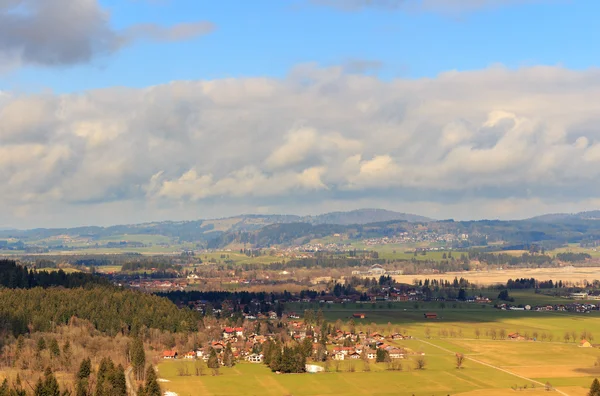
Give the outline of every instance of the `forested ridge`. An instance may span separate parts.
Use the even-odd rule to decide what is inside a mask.
[[[168,299],[135,291],[123,289],[112,285],[105,279],[94,275],[77,273],[67,274],[61,271],[50,273],[43,271],[29,271],[13,262],[15,261],[0,261],[0,283],[4,288],[0,289],[0,332],[16,335],[39,331],[51,331],[56,326],[68,324],[72,317],[88,320],[96,329],[109,335],[135,333],[143,327],[178,332],[193,331],[197,329],[198,314],[188,309],[179,309]]]
[[[105,278],[81,272],[67,273],[61,270],[55,271],[44,271],[30,270],[23,266],[19,265],[14,261],[10,260],[0,260],[0,286],[8,288],[19,288],[26,289],[36,287],[53,287],[60,286],[70,288],[81,287],[95,285],[110,285],[111,283]]]

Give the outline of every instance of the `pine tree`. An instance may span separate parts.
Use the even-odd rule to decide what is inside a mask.
[[[267,340],[267,341],[263,343],[262,348],[263,358],[263,362],[265,365],[270,366],[272,352],[272,348],[273,344],[270,340]]]
[[[595,379],[594,379],[590,388],[590,390],[588,394],[590,396],[600,396],[600,383],[597,378]]]
[[[123,366],[120,363],[115,369],[114,374],[111,378],[111,383],[113,392],[111,396],[127,396],[127,388],[125,374]]]
[[[305,358],[307,358],[311,356],[313,351],[313,347],[312,342],[310,337],[305,337],[301,344],[302,355],[303,354]]]
[[[88,358],[83,360],[81,364],[78,372],[76,376],[78,380],[79,379],[88,379],[91,373],[91,362],[90,358]]]
[[[56,339],[54,338],[52,338],[50,342],[49,348],[50,352],[53,357],[57,357],[60,356],[60,348]]]
[[[68,369],[70,369],[71,365],[72,354],[71,345],[69,340],[66,340],[63,346],[62,357],[63,362],[64,366]]]
[[[75,392],[76,396],[90,396],[89,385],[89,378],[91,374],[91,362],[90,358],[82,360],[80,367],[76,375],[76,390]]]
[[[376,361],[377,363],[384,362],[388,362],[390,358],[389,357],[389,352],[384,349],[378,348],[376,352]]]
[[[209,358],[207,362],[208,369],[209,368],[210,368],[214,369],[219,368],[219,363],[217,355],[215,350],[213,349],[215,348],[211,348],[210,351]]]
[[[8,380],[5,378],[0,387],[0,396],[9,396],[9,391]]]
[[[162,392],[158,383],[156,374],[151,364],[146,371],[146,380],[144,390],[144,396],[162,396]]]
[[[39,378],[34,389],[34,396],[46,396],[44,384],[42,380],[42,378]]]
[[[88,379],[86,378],[81,378],[83,379],[78,379],[76,383],[76,390],[75,392],[76,396],[89,396],[88,388],[89,386]]]
[[[146,360],[145,355],[144,347],[141,338],[137,337],[133,341],[130,353],[131,357],[131,361],[135,375],[137,380],[143,380],[144,376],[144,372]]]
[[[39,338],[37,345],[37,352],[39,353],[44,350],[46,349],[46,343],[44,338],[42,337]]]
[[[96,389],[95,396],[108,396],[110,393],[110,385],[109,378],[114,370],[114,364],[111,359],[107,358],[103,358],[101,361],[96,378]]]
[[[50,368],[48,367],[45,372],[44,380],[42,382],[42,378],[39,379],[34,390],[34,396],[60,396],[60,389],[57,381]]]
[[[224,352],[223,358],[223,362],[226,367],[232,367],[235,365],[234,356],[231,347],[230,343],[227,343],[227,345]]]
[[[47,374],[44,383],[45,392],[44,396],[60,396],[60,390],[59,385],[55,377],[52,373],[51,370],[48,375]]]
[[[282,364],[283,366],[282,357],[282,353],[281,346],[276,343],[272,345],[271,349],[271,353],[269,366],[273,372],[280,371],[282,370]]]
[[[25,345],[25,337],[24,339],[23,335],[19,335],[18,339],[17,340],[17,354],[20,354],[22,351]]]

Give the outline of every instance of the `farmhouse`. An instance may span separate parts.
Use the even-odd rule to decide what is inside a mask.
[[[525,337],[521,335],[518,333],[510,333],[509,335],[508,333],[508,338],[512,340],[525,340]]]
[[[352,316],[355,318],[365,319],[366,318],[366,314],[364,313],[354,313]]]
[[[376,276],[380,276],[385,274],[386,272],[386,270],[381,266],[377,264],[376,264],[372,266],[371,267],[368,271],[369,275]]]
[[[223,338],[226,339],[233,337],[242,337],[243,335],[243,328],[241,327],[225,327],[223,331]]]
[[[392,359],[403,359],[404,357],[404,352],[402,349],[398,348],[392,348],[388,350],[389,353],[389,357]]]
[[[263,360],[263,356],[262,354],[258,354],[255,353],[248,355],[246,358],[247,361],[253,363],[261,363]]]
[[[174,350],[167,350],[163,352],[163,358],[166,359],[176,359],[178,355],[178,353]]]
[[[579,342],[579,347],[583,347],[588,348],[592,347],[592,344],[588,341],[584,339]]]
[[[575,292],[570,294],[570,298],[575,299],[587,299],[588,297],[588,293],[586,292]]]
[[[184,355],[185,360],[186,359],[195,359],[197,357],[196,352],[192,351],[188,352]]]
[[[427,319],[436,319],[438,318],[437,313],[424,313],[424,317]]]

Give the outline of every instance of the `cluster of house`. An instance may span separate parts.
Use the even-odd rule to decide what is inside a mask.
[[[568,312],[587,313],[591,311],[598,310],[600,309],[600,304],[582,303],[565,304],[543,305],[536,306],[526,305],[514,305],[504,303],[496,305],[495,307],[501,310],[522,311],[561,311]]]
[[[183,355],[183,359],[208,361],[210,356],[211,349],[215,350],[219,362],[223,365],[223,354],[228,344],[231,348],[232,353],[235,359],[239,360],[243,359],[250,362],[259,363],[263,361],[263,355],[252,352],[256,344],[260,345],[272,337],[254,334],[250,334],[248,337],[244,337],[245,333],[243,327],[225,327],[220,340],[210,342],[206,347],[187,352]],[[173,350],[167,350],[163,352],[163,358],[168,360],[181,358],[177,351]]]
[[[393,341],[404,340],[412,338],[411,336],[395,333],[385,336],[376,332],[368,334],[362,331],[356,332],[337,330],[334,334],[327,337],[326,344],[331,346],[325,353],[335,360],[357,359],[364,358],[375,360],[377,356],[377,349],[386,350],[391,359],[403,359],[409,352],[405,349],[392,344]],[[244,360],[254,363],[259,363],[263,361],[263,355],[255,352],[262,350],[259,346],[268,340],[273,339],[275,335],[260,335],[245,331],[243,327],[224,327],[220,339],[211,342],[203,348],[187,352],[181,356],[174,350],[167,350],[163,352],[163,359],[199,359],[208,361],[212,348],[216,352],[218,359],[222,362],[223,353],[229,344],[235,360]],[[313,353],[317,353],[322,346],[318,341],[318,335],[311,327],[300,321],[290,321],[288,325],[287,332],[292,339],[301,342],[308,338],[313,342]]]
[[[435,242],[450,243],[460,239],[465,240],[469,239],[467,234],[460,234],[456,235],[449,233],[440,234],[434,231],[412,231],[410,232],[401,232],[391,237],[372,238],[363,240],[363,243],[368,246],[384,245],[391,244],[399,244],[419,242]],[[451,247],[447,248],[443,247],[436,247],[429,250],[440,250],[451,249]]]
[[[375,264],[365,271],[357,270],[352,271],[352,275],[363,276],[378,277],[384,275],[402,275],[404,271],[398,270],[400,271],[389,271],[384,268],[379,264]]]
[[[572,299],[581,300],[600,300],[600,292],[597,291],[593,292],[584,291],[582,292],[576,292],[570,293],[569,297]]]
[[[534,338],[528,337],[527,335],[523,335],[517,332],[513,333],[511,333],[507,335],[508,340],[523,341],[536,341],[536,339]],[[600,345],[596,344],[592,344],[592,343],[585,339],[583,339],[578,342],[578,346],[581,347],[585,348],[600,347]]]
[[[389,341],[404,340],[412,337],[395,332],[387,337],[381,334],[376,332],[369,334],[362,332],[354,333],[346,331],[338,330],[334,336],[332,336],[330,341],[335,345],[330,353],[333,360],[364,359],[375,360],[377,357],[377,349],[385,350],[391,359],[403,359],[409,352],[404,348],[389,344]]]
[[[168,291],[177,290],[181,291],[185,290],[189,283],[185,282],[162,280],[135,280],[128,283],[129,287],[137,289],[148,290],[155,290]]]

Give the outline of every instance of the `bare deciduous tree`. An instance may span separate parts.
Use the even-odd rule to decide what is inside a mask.
[[[461,369],[462,368],[464,359],[464,355],[460,353],[456,353],[456,367],[457,369]]]

